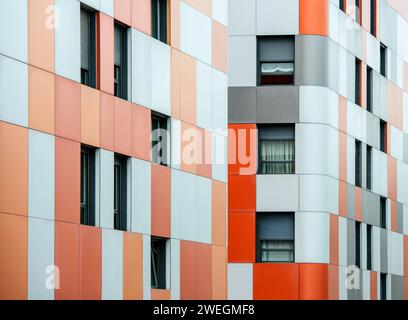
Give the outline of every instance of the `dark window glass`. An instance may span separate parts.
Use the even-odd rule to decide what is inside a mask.
[[[167,239],[152,237],[151,244],[151,284],[152,288],[159,289],[166,289],[166,249]]]
[[[367,225],[367,270],[371,270],[372,268],[372,227],[371,225]]]
[[[381,120],[380,121],[380,150],[385,153],[387,153],[387,124],[385,121]]]
[[[368,112],[372,112],[373,94],[373,72],[372,68],[368,67],[367,68],[367,100],[366,102],[367,106],[367,110]]]
[[[359,268],[361,268],[361,223],[359,222],[355,222],[355,265]]]
[[[168,19],[168,0],[151,0],[152,28],[152,37],[156,39],[165,43],[168,43],[168,28],[169,24]]]
[[[361,158],[362,160],[361,153],[361,142],[357,140],[355,142],[355,184],[357,187],[361,187],[361,171],[362,163]]]
[[[380,227],[386,229],[387,227],[387,213],[386,198],[382,197],[380,199]]]
[[[376,36],[376,8],[377,8],[376,4],[376,0],[370,0],[370,31],[373,36]]]
[[[95,12],[90,11],[83,8],[81,8],[81,84],[96,88],[96,16]]]
[[[360,60],[356,58],[355,63],[355,102],[357,105],[361,105],[361,62]]]
[[[346,11],[345,4],[345,0],[339,0],[339,6],[340,10],[344,11],[345,13]]]
[[[294,37],[268,36],[266,37],[258,37],[258,61],[259,79],[258,81],[260,85],[294,84],[295,51],[294,41]]]
[[[114,32],[114,44],[115,48],[114,53],[114,94],[115,96],[126,100],[128,96],[128,80],[127,82],[128,74],[128,42],[127,27],[124,26],[118,23],[115,23]]]
[[[385,273],[381,273],[380,278],[380,299],[383,300],[387,300],[387,275]]]
[[[356,23],[357,21],[360,25],[361,23],[361,19],[360,4],[360,0],[355,0],[355,17]]]
[[[168,118],[169,117],[158,114],[152,113],[152,132],[151,136],[152,142],[152,161],[158,164],[166,166],[168,165],[169,151],[170,153],[169,146]]]
[[[81,149],[81,175],[80,179],[81,183],[80,188],[80,220],[81,224],[86,225],[95,226],[95,150],[91,148],[85,147],[83,146]]]
[[[259,174],[295,174],[295,127],[292,125],[258,125],[259,145]]]
[[[127,162],[128,158],[124,156],[115,155],[114,166],[114,229],[118,230],[127,231]]]
[[[380,52],[380,72],[382,76],[386,77],[387,75],[387,69],[386,65],[387,61],[387,47],[382,44],[381,43]]]
[[[294,262],[294,214],[287,212],[280,213],[276,212],[272,212],[270,213],[257,213],[256,217],[257,239],[257,262]]]
[[[366,188],[369,190],[373,189],[372,188],[372,148],[371,146],[367,146],[366,165],[367,174],[366,175]]]

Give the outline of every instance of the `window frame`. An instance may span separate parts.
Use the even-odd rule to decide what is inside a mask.
[[[370,32],[375,38],[377,35],[377,0],[370,0]]]
[[[362,64],[360,59],[356,58],[355,59],[355,104],[361,106],[362,103],[361,98],[362,94],[361,90],[362,74],[361,76],[362,70]]]
[[[89,50],[88,55],[89,71],[82,65],[82,49],[83,51],[82,42],[82,15],[81,18],[81,42],[80,46],[81,54],[81,84],[87,86],[97,89],[97,66],[98,62],[97,55],[97,36],[98,32],[97,19],[97,12],[93,9],[85,5],[81,4],[81,15],[86,13],[89,17],[90,26],[89,27]]]
[[[95,149],[87,146],[82,145],[81,148],[80,171],[80,225],[96,226],[95,203],[95,180],[96,174],[95,157]],[[86,167],[84,162],[84,158],[86,158]]]
[[[366,91],[367,89],[366,103],[367,107],[367,111],[372,113],[373,111],[373,70],[371,67],[367,66],[367,86]]]
[[[355,186],[362,188],[362,142],[356,139],[355,142]]]
[[[381,196],[380,199],[380,228],[387,229],[387,198]]]
[[[168,0],[151,0],[151,23],[152,37],[166,44],[170,44],[170,30],[171,26],[170,19],[171,19],[169,2]],[[163,24],[165,25],[164,29],[160,28]],[[166,9],[161,9],[164,7]]]
[[[380,273],[380,300],[387,300],[387,274],[385,273]]]
[[[155,163],[166,167],[170,165],[171,140],[170,135],[170,130],[171,124],[168,116],[159,113],[153,112],[151,114],[151,161]],[[166,131],[166,141],[161,140],[159,141],[154,141],[153,138],[154,138],[153,133],[157,129]],[[157,155],[157,160],[154,151],[158,143],[160,146],[161,155]],[[154,129],[153,121],[158,121],[159,127],[156,129]],[[164,158],[163,154],[163,150],[165,150],[166,156]],[[163,128],[159,124],[165,124]],[[165,148],[163,148],[163,143],[165,144]]]
[[[339,9],[344,12],[346,12],[345,1],[346,0],[339,0]]]
[[[372,270],[372,255],[373,251],[372,246],[372,225],[369,225],[368,223],[367,228],[367,270]]]
[[[355,221],[355,266],[361,269],[361,252],[362,254],[361,245],[362,241],[361,240],[361,222],[357,221]]]
[[[380,43],[380,73],[383,77],[387,78],[387,47],[382,43]]]
[[[387,153],[388,149],[388,145],[387,140],[388,139],[387,134],[387,122],[381,119],[380,120],[380,151]]]
[[[152,236],[151,239],[151,255],[150,259],[151,265],[151,288],[160,290],[167,289],[168,265],[168,247],[169,239],[160,237],[156,237]],[[154,251],[157,245],[160,250],[158,255],[159,263],[155,265]],[[154,267],[157,265],[157,268]]]
[[[113,228],[116,230],[127,231],[127,215],[128,207],[127,209],[128,197],[128,157],[119,154],[115,154],[114,159],[114,195]]]
[[[115,20],[114,27],[114,47],[116,45],[116,40],[117,30],[120,35],[121,50],[120,51],[121,58],[120,61],[120,65],[116,65],[116,56],[114,59],[114,96],[126,100],[128,99],[128,81],[129,69],[128,71],[129,63],[129,57],[128,50],[129,46],[128,35],[129,27]],[[114,49],[114,55],[116,55],[116,47]]]
[[[372,151],[372,147],[368,145],[366,147],[366,171],[367,169],[366,176],[366,186],[367,190],[372,190]]]

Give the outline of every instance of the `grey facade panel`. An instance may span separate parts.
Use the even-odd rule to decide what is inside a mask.
[[[385,229],[380,229],[380,246],[381,244],[380,253],[381,257],[380,258],[380,271],[383,273],[388,273],[388,239],[387,230]]]
[[[402,235],[404,232],[404,208],[403,204],[398,202],[398,207],[397,228],[397,232],[401,233]]]
[[[391,275],[391,299],[394,300],[403,300],[404,298],[404,277],[402,276],[395,275]]]
[[[295,86],[262,86],[256,88],[257,92],[256,123],[295,123],[299,122],[299,87]]]
[[[352,219],[355,219],[355,186],[350,184],[347,184],[347,207],[348,217]]]
[[[355,248],[355,221],[351,219],[347,219],[347,265],[355,265],[356,261],[355,256],[356,253]]]
[[[256,87],[230,87],[228,91],[229,105],[228,109],[229,115],[229,123],[256,123]]]
[[[363,190],[362,196],[363,200],[363,221],[368,224],[373,226],[380,227],[380,196],[376,194],[366,190]]]

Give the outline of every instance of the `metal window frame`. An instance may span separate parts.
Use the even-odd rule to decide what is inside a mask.
[[[80,223],[83,225],[95,226],[96,217],[95,216],[95,153],[95,149],[90,147],[85,146],[81,146],[81,166],[80,189],[81,199],[83,192],[85,198],[83,203],[82,198],[80,204],[81,215],[80,216]],[[86,167],[83,167],[83,159],[84,155],[86,159]]]

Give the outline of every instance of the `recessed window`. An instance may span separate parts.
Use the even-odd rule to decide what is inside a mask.
[[[367,145],[366,152],[366,171],[367,169],[366,178],[366,188],[369,190],[373,189],[372,188],[372,147]]]
[[[81,8],[81,84],[95,88],[96,88],[96,13],[90,10],[84,9],[86,8]]]
[[[121,24],[115,22],[114,33],[114,92],[115,96],[126,100],[128,96],[128,28]]]
[[[372,270],[372,227],[371,225],[367,225],[367,270]]]
[[[387,48],[385,45],[381,44],[380,49],[380,72],[382,76],[387,77],[387,66],[386,68],[387,60]]]
[[[362,177],[361,176],[362,162],[361,160],[362,158],[361,152],[362,153],[361,147],[362,149],[361,142],[357,140],[355,142],[355,184],[357,187],[361,187]]]
[[[383,273],[381,273],[380,276],[380,299],[383,300],[387,300],[387,274]]]
[[[361,24],[361,13],[360,4],[360,0],[355,0],[355,21],[360,24]]]
[[[278,36],[274,37],[258,37],[259,83],[261,85],[294,84],[295,49],[293,37],[283,37]]]
[[[280,212],[262,213],[256,213],[257,247],[257,262],[294,262],[294,214],[287,212],[278,213]]]
[[[380,227],[384,229],[388,228],[387,227],[387,209],[386,198],[382,197],[380,199]]]
[[[114,164],[114,229],[118,230],[127,231],[127,171],[127,166],[128,158],[124,156],[120,155],[115,155]]]
[[[370,32],[375,38],[376,34],[376,24],[377,16],[376,12],[377,8],[377,0],[370,0]]]
[[[168,239],[152,237],[151,242],[151,284],[152,288],[159,289],[167,289],[167,283],[166,283],[168,263],[167,261],[168,257],[167,250]]]
[[[151,9],[152,33],[152,37],[156,39],[165,43],[169,43],[169,29],[170,25],[169,10],[169,5],[168,0],[151,0]]]
[[[356,221],[355,224],[355,265],[359,268],[361,268],[361,223]]]
[[[152,146],[151,153],[152,161],[163,166],[167,166],[169,162],[170,148],[169,149],[170,142],[168,128],[168,124],[169,120],[167,116],[162,115],[154,113],[152,113],[152,132],[151,136],[152,142]]]
[[[294,125],[258,125],[259,145],[259,174],[295,174],[295,129]]]
[[[372,68],[368,67],[367,68],[367,87],[366,89],[367,93],[366,100],[367,110],[368,112],[372,112],[373,104],[373,72]]]
[[[361,105],[361,61],[357,58],[356,57],[355,64],[355,104],[362,106]]]
[[[380,150],[385,153],[387,153],[387,124],[385,121],[381,120],[380,121]]]
[[[86,225],[95,226],[95,149],[83,146],[82,145],[81,152],[81,170],[80,179],[81,183],[80,188],[80,221],[82,225]]]
[[[341,11],[346,12],[346,5],[345,7],[346,1],[344,0],[339,0],[339,6],[340,10],[343,10]]]

